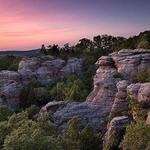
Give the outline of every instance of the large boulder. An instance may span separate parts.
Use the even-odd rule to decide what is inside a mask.
[[[20,108],[20,95],[22,92],[24,86],[22,85],[21,81],[21,77],[19,73],[14,71],[2,70],[4,71],[0,71],[0,104],[7,105],[10,109],[17,110]]]
[[[10,109],[17,110],[20,108],[20,96],[22,92],[24,87],[21,83],[14,81],[9,81],[8,79],[7,83],[5,80],[3,83],[1,81],[0,94],[0,103],[8,106]]]

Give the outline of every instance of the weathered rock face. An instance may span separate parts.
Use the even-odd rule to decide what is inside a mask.
[[[116,68],[111,64],[112,63],[106,65],[106,67],[101,67],[101,63],[100,61],[99,67],[94,78],[94,84],[95,86],[93,91],[87,98],[86,102],[80,103],[70,103],[65,107],[54,113],[54,120],[56,124],[62,128],[66,127],[68,119],[69,120],[75,116],[79,116],[81,119],[82,123],[86,123],[89,122],[97,129],[103,128],[103,124],[104,125],[106,121],[106,117],[107,117],[111,109],[114,99],[115,94],[117,89],[116,88],[116,84],[118,81],[118,79],[114,78],[114,76],[117,72]]]
[[[141,84],[143,83],[132,84],[127,87],[128,95],[132,98],[138,100],[138,102],[150,102],[150,82],[146,83]]]
[[[94,128],[99,129],[105,128],[109,117],[110,116],[111,116],[110,112],[112,113],[115,111],[119,111],[119,112],[128,110],[126,98],[127,96],[127,87],[131,82],[132,84],[132,76],[137,73],[137,72],[150,67],[150,50],[137,49],[135,50],[125,50],[127,49],[117,52],[113,53],[108,56],[102,56],[96,63],[96,64],[98,68],[94,77],[94,88],[93,90],[87,98],[85,102],[81,103],[70,103],[68,104],[64,107],[58,110],[55,111],[53,115],[54,121],[61,128],[62,128],[66,127],[67,121],[74,116],[78,116],[80,117],[82,122],[90,122],[93,126]],[[138,95],[138,99],[142,100],[147,98],[149,94],[143,93],[146,91],[148,91],[148,85],[146,85],[139,90],[140,94]],[[142,88],[146,89],[143,91]],[[144,94],[143,96],[142,93]]]
[[[116,115],[120,115],[125,112],[128,111],[128,103],[126,99],[127,97],[127,87],[129,84],[130,83],[126,80],[121,80],[123,81],[119,81],[117,84],[117,90],[118,90],[115,96],[115,98],[114,102],[112,106],[111,112],[109,118],[112,118]]]
[[[74,58],[73,59],[69,59],[67,62],[67,63],[60,71],[60,73],[62,77],[66,77],[71,74],[73,73],[80,74],[81,73],[82,63],[82,59]]]
[[[69,75],[73,73],[81,73],[82,61],[81,59],[76,58],[72,58],[67,61],[69,62],[65,62],[65,61],[61,59],[57,59],[51,56],[40,56],[42,57],[37,57],[25,58],[20,62],[19,66],[18,71],[21,75],[22,78],[24,82],[28,83],[30,80],[34,78],[38,80],[38,82],[42,85],[49,85],[53,83],[57,80],[61,78]]]
[[[4,71],[0,71],[0,104],[4,104],[8,106],[10,108],[14,110],[16,110],[20,108],[20,100],[21,102],[20,95],[26,85],[33,79],[37,79],[37,80],[40,84],[45,86],[50,85],[59,79],[67,76],[73,73],[80,74],[82,65],[82,60],[77,58],[70,58],[67,63],[64,60],[52,57],[53,56],[41,56],[39,57],[31,57],[23,58],[19,65],[18,72],[5,70]]]
[[[11,80],[20,81],[21,77],[20,74],[15,71],[2,70],[4,71],[0,71],[0,80]]]
[[[129,117],[125,116],[120,116],[122,117],[116,117],[112,119],[107,128],[107,131],[104,138],[104,147],[108,144],[111,139],[114,144],[113,146],[118,146],[119,144],[120,139],[121,141],[120,137],[121,139],[126,125],[130,123],[130,121]],[[113,140],[112,138],[113,135]]]
[[[120,50],[122,51],[112,53],[111,56],[113,59],[115,63],[115,65],[119,73],[125,78],[131,79],[132,75],[133,75],[139,71],[141,71],[146,68],[150,67],[150,50],[142,49],[137,49],[133,50],[127,49],[123,49],[125,50]]]
[[[10,108],[14,110],[18,110],[20,107],[20,95],[22,91],[24,86],[23,85],[21,82],[20,78],[21,78],[19,74],[17,72],[11,71],[0,71],[0,104],[4,104],[8,106]]]

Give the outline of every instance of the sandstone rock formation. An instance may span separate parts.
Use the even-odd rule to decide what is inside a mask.
[[[34,78],[38,80],[38,82],[42,85],[49,85],[53,83],[59,79],[63,77],[67,76],[73,73],[81,73],[82,61],[81,59],[75,58],[70,58],[67,63],[64,60],[52,57],[53,56],[40,56],[42,57],[37,57],[25,58],[20,62],[19,66],[18,71],[21,75],[22,78],[25,83],[27,83],[32,79]]]
[[[2,70],[4,71],[0,71],[0,80],[11,80],[20,81],[21,77],[19,73],[15,71]]]
[[[114,142],[112,143],[111,143],[113,147],[114,146],[118,146],[124,132],[125,128],[125,126],[129,124],[130,122],[130,121],[129,117],[125,116],[120,116],[122,117],[117,117],[113,118],[109,124],[108,123],[107,131],[104,137],[104,147],[108,145],[110,141],[111,140],[112,140],[111,142]],[[114,145],[112,144],[114,143]]]
[[[98,68],[94,77],[94,89],[87,98],[85,102],[80,103],[72,102],[74,103],[69,103],[64,107],[55,111],[53,114],[54,122],[61,128],[65,128],[68,120],[74,116],[80,116],[82,123],[89,122],[92,124],[95,129],[101,129],[105,127],[108,121],[108,119],[112,114],[113,112],[117,111],[121,112],[127,110],[127,103],[126,99],[127,95],[127,89],[129,89],[128,85],[132,83],[132,76],[138,72],[150,67],[150,50],[138,49],[133,50],[125,49],[118,52],[115,52],[107,56],[100,57],[96,64]],[[139,92],[138,98],[141,102],[141,100],[145,100],[149,96],[147,92],[149,87],[147,82],[147,84],[143,85]],[[139,89],[138,83],[136,89]],[[138,92],[133,90],[136,94]],[[144,90],[141,89],[144,88]]]
[[[70,58],[66,63],[64,60],[52,57],[53,56],[39,56],[37,57],[27,57],[23,58],[21,62],[19,64],[18,72],[5,70],[1,71],[0,72],[0,104],[4,104],[8,106],[10,108],[14,110],[18,110],[20,108],[20,104],[21,98],[20,100],[20,95],[25,87],[26,87],[28,83],[30,83],[32,79],[36,79],[41,85],[46,86],[50,85],[58,80],[58,79],[66,77],[72,73],[81,74],[82,60],[77,58]]]
[[[150,103],[150,82],[146,83],[141,83],[131,84],[131,85],[127,87],[128,95],[132,98],[138,100],[138,102],[148,102],[149,101]]]
[[[115,96],[115,98],[114,102],[112,106],[111,112],[109,117],[110,119],[116,116],[121,115],[125,115],[121,113],[123,113],[127,111],[128,111],[128,103],[126,99],[127,97],[127,87],[129,84],[130,83],[126,80],[121,80],[123,81],[119,81],[117,84],[117,90],[118,90]]]

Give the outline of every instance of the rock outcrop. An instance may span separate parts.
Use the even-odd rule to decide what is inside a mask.
[[[110,119],[116,116],[121,115],[125,115],[121,113],[124,113],[128,111],[128,103],[126,99],[127,97],[127,87],[129,84],[130,83],[126,80],[121,80],[123,81],[119,81],[117,84],[117,90],[118,90],[115,96],[115,98],[114,102],[112,106],[111,112],[109,117]]]
[[[14,110],[18,110],[20,107],[20,100],[21,102],[20,96],[24,88],[25,87],[34,79],[35,79],[43,86],[48,86],[57,81],[58,79],[66,77],[71,74],[75,73],[77,74],[81,74],[82,62],[82,60],[77,58],[70,58],[66,63],[64,60],[52,57],[53,56],[39,56],[37,57],[27,57],[23,58],[19,65],[18,71],[10,71],[6,70],[0,71],[0,104],[3,104]]]
[[[127,96],[127,89],[129,90],[130,85],[132,82],[132,78],[137,72],[141,71],[150,67],[150,50],[138,49],[133,50],[125,49],[118,52],[115,52],[107,56],[100,57],[96,64],[98,68],[94,77],[94,88],[87,98],[85,102],[80,103],[72,102],[74,103],[69,103],[64,107],[55,111],[53,114],[54,122],[61,128],[65,128],[68,120],[74,116],[80,116],[82,123],[89,122],[92,124],[95,129],[100,129],[105,128],[109,118],[113,112],[119,111],[120,112],[128,110],[126,98]],[[138,90],[140,88],[138,97],[139,101],[144,100],[148,97],[147,91],[148,91],[148,83],[141,87],[136,86]],[[144,88],[144,90],[141,89]]]
[[[127,87],[128,95],[132,98],[136,100],[138,100],[138,102],[150,102],[150,82],[146,83],[141,83],[131,84],[131,85]]]
[[[50,85],[52,84],[59,79],[67,76],[73,73],[77,73],[77,74],[81,73],[82,61],[81,59],[75,58],[70,58],[66,63],[64,60],[52,57],[53,56],[40,56],[42,57],[37,57],[25,58],[20,62],[19,66],[18,71],[21,75],[22,79],[26,84],[34,78],[42,85],[47,86],[45,85]]]
[[[24,86],[23,85],[21,82],[21,78],[20,74],[14,71],[0,71],[0,104],[2,104],[6,105],[10,108],[14,110],[18,110],[20,107],[20,95],[22,91]]]
[[[129,117],[125,116],[120,116],[122,117],[117,117],[113,118],[109,124],[108,123],[107,131],[104,137],[104,147],[106,147],[110,144],[108,143],[111,143],[111,147],[113,147],[118,146],[121,140],[122,137],[123,139],[123,135],[125,130],[126,125],[128,125],[129,124],[131,120],[130,121]]]

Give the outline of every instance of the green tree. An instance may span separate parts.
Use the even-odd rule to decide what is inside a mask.
[[[48,54],[55,56],[59,56],[60,54],[60,50],[59,46],[54,44],[53,46],[49,45],[51,46],[48,46]]]
[[[4,148],[3,147],[3,145],[5,138],[12,130],[11,126],[9,125],[7,121],[2,121],[4,122],[0,122],[0,149]]]
[[[150,35],[146,34],[144,34],[141,38],[139,44],[138,43],[138,48],[142,48],[149,49],[150,47]]]
[[[150,125],[145,124],[145,121],[141,120],[138,120],[135,124],[133,121],[133,123],[127,126],[125,135],[123,141],[122,140],[121,147],[123,147],[124,149],[137,150],[145,150],[145,149],[147,145],[149,141],[150,143]]]
[[[57,143],[53,137],[47,136],[43,130],[36,124],[36,122],[29,120],[28,120],[20,127],[12,131],[10,135],[8,135],[4,142],[4,146],[3,150],[34,150],[32,149],[41,150],[58,150],[58,145],[55,143]]]
[[[31,120],[34,116],[35,115],[40,111],[40,108],[39,107],[35,105],[32,105],[26,109],[27,114],[28,112],[28,116]]]
[[[94,132],[94,131],[90,124],[87,124],[83,130],[81,132],[80,137],[81,143],[80,141],[81,147],[80,145],[81,149],[82,150],[98,150],[100,147],[100,141],[101,137],[100,139],[100,134]]]
[[[69,127],[68,128],[65,132],[61,137],[61,142],[62,146],[64,149],[65,150],[80,150],[80,129],[79,127],[80,123],[80,119],[77,117],[75,117],[71,119],[68,124]]]
[[[0,105],[0,123],[2,121],[6,121],[8,118],[9,117],[13,114],[13,111],[8,108],[8,107],[4,105]]]
[[[150,43],[146,40],[144,40],[140,41],[140,43],[138,44],[138,48],[142,48],[147,49],[150,47]]]

